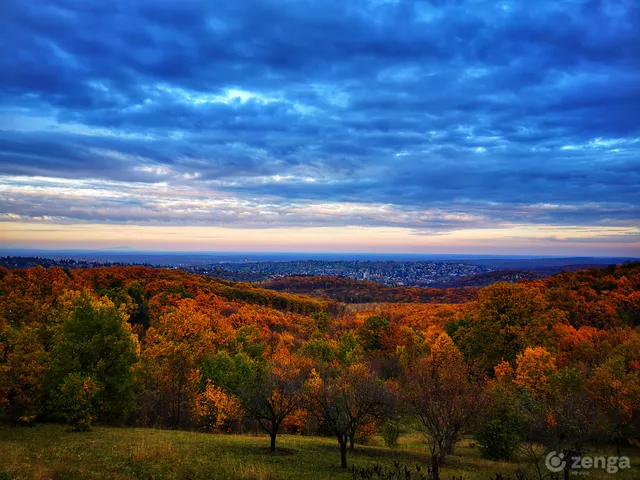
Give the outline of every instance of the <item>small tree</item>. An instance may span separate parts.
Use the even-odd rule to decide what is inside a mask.
[[[254,370],[253,382],[244,382],[236,392],[240,399],[243,407],[249,415],[257,421],[259,425],[270,437],[270,450],[275,452],[277,435],[284,421],[291,415],[302,407],[305,399],[304,390],[305,381],[308,376],[308,370],[303,362],[290,356],[288,351],[281,349],[272,358],[267,361],[265,366]]]
[[[381,428],[381,434],[383,438],[385,445],[390,448],[394,448],[398,446],[398,441],[401,431],[401,426],[399,421],[392,419],[388,419],[390,420],[385,421]]]
[[[633,419],[639,417],[640,407],[640,362],[630,356],[626,358],[621,355],[614,355],[605,362],[595,369],[593,376],[589,379],[587,387],[590,394],[598,406],[599,410],[605,414],[610,424],[609,436],[616,442],[619,456],[620,440],[633,434]]]
[[[417,421],[419,430],[425,435],[429,445],[434,480],[439,480],[439,468],[444,462],[447,455],[451,453],[455,444],[459,442],[474,418],[481,412],[481,388],[473,378],[469,368],[463,360],[462,355],[449,336],[443,332],[434,343],[430,355],[406,366],[401,383],[402,397],[407,410]]]
[[[32,424],[43,411],[44,401],[43,381],[49,361],[49,354],[46,350],[41,339],[44,336],[41,329],[31,325],[12,327],[7,322],[4,326],[0,318],[0,412],[6,413],[9,419],[25,424]]]
[[[492,460],[508,460],[512,459],[523,439],[524,421],[518,397],[505,389],[498,386],[488,392],[488,402],[487,407],[480,417],[474,436],[480,447],[483,457]]]
[[[568,458],[579,456],[587,442],[600,439],[611,429],[604,414],[598,409],[596,401],[591,398],[586,390],[584,374],[573,368],[565,368],[549,376],[543,390],[529,386],[521,387],[521,403],[525,421],[525,453],[535,468],[539,478],[544,478],[547,473],[540,465],[545,455],[550,451],[563,452]],[[569,477],[571,463],[568,461],[564,473],[565,478]]]
[[[586,381],[583,373],[573,368],[566,368],[559,371],[550,379],[551,393],[547,400],[551,411],[548,417],[548,428],[555,441],[553,446],[559,449],[563,447],[567,450],[580,455],[586,443],[597,440],[603,440],[612,428],[603,412],[598,408],[598,404],[588,393],[586,389]]]
[[[221,431],[231,423],[236,421],[241,418],[242,411],[238,401],[237,397],[228,393],[208,380],[203,390],[194,395],[192,409],[192,413],[202,429],[215,432]],[[195,375],[200,374],[196,370]]]
[[[82,376],[76,373],[69,373],[64,379],[53,399],[54,405],[59,417],[65,422],[69,430],[76,431],[88,431],[94,419],[96,407],[99,401],[99,396],[101,392],[101,385],[88,376]]]
[[[359,427],[384,418],[390,410],[392,403],[391,395],[382,381],[373,374],[371,370],[362,364],[355,364],[348,367],[337,367],[324,370],[321,375],[315,374],[308,383],[308,391],[310,402],[310,409],[324,426],[336,436],[340,447],[341,459],[341,468],[347,468],[347,447],[349,439],[354,436]]]

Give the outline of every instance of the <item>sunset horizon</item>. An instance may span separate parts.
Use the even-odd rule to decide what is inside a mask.
[[[585,240],[583,229],[569,231],[536,228],[535,234],[544,238],[532,241],[530,228],[516,227],[503,232],[489,229],[428,235],[417,233],[408,229],[352,227],[336,228],[325,227],[286,229],[232,229],[209,227],[162,227],[131,225],[122,226],[81,224],[73,225],[48,225],[5,222],[3,226],[4,243],[0,245],[0,249],[67,250],[115,250],[147,252],[213,252],[240,253],[244,252],[285,253],[349,253],[437,255],[504,255],[620,257],[637,257],[640,251],[635,244],[612,244],[598,241],[598,235]],[[632,227],[612,231],[622,237],[636,231]],[[592,235],[602,233],[588,228],[587,233]],[[606,230],[606,235],[611,235],[611,230]]]
[[[493,2],[331,1],[247,0],[236,6],[194,1],[174,3],[140,1],[96,8],[75,2],[4,2],[0,22],[4,44],[0,89],[0,244],[8,248],[111,248],[122,245],[145,250],[379,251],[383,252],[619,255],[640,256],[640,156],[639,89],[637,7],[631,2]]]

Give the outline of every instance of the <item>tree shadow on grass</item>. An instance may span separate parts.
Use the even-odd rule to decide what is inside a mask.
[[[296,454],[298,451],[294,449],[281,447],[279,447],[274,451],[273,451],[269,448],[263,448],[259,449],[260,452],[271,456],[287,456]]]

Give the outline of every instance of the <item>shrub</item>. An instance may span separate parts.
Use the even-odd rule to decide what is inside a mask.
[[[508,460],[512,458],[522,440],[523,418],[517,400],[513,397],[496,393],[492,397],[491,405],[481,417],[474,438],[478,443],[483,457],[492,460]]]
[[[382,425],[381,432],[384,442],[387,447],[393,448],[397,447],[400,434],[400,423],[394,420],[389,420]]]
[[[355,443],[362,445],[366,445],[370,443],[371,439],[373,438],[376,432],[376,422],[370,422],[372,423],[367,423],[357,428],[355,434]]]
[[[101,390],[100,385],[91,378],[72,373],[65,377],[56,394],[54,400],[54,405],[55,411],[58,417],[67,424],[69,430],[76,431],[89,431],[94,418],[98,398]]]

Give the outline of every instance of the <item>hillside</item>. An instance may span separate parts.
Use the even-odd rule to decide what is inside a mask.
[[[447,289],[416,287],[389,287],[371,281],[355,280],[341,277],[329,276],[290,276],[259,283],[261,287],[278,291],[314,295],[346,303],[396,302],[439,303],[464,303],[474,300],[477,294],[477,288],[457,288]]]
[[[152,429],[131,429],[98,427],[94,431],[82,434],[66,432],[58,425],[45,425],[27,429],[0,427],[0,478],[44,480],[49,479],[80,480],[111,479],[116,480],[150,479],[230,480],[353,480],[353,472],[340,469],[328,454],[335,447],[331,438],[283,434],[281,454],[269,454],[264,451],[266,436],[253,434],[237,435],[215,435],[190,432]],[[357,469],[370,468],[378,465],[392,469],[396,461],[409,468],[413,479],[420,479],[415,473],[417,464],[424,473],[428,467],[428,454],[424,443],[417,433],[404,434],[396,448],[385,447],[381,437],[373,437],[366,446],[359,445],[353,455],[353,464]],[[466,441],[456,449],[442,472],[442,480],[462,479],[471,480],[495,480],[497,472],[512,479],[519,466],[518,462],[491,461],[480,458],[478,448]],[[630,457],[634,469],[618,472],[615,479],[632,480],[639,474],[640,457],[638,449],[623,448],[622,453]],[[594,480],[609,480],[613,475],[600,471],[594,471],[588,476]],[[606,453],[615,454],[615,447],[608,447]]]
[[[453,288],[476,287],[484,287],[499,282],[505,282],[514,283],[523,280],[537,280],[545,278],[546,275],[534,272],[521,270],[495,270],[497,271],[487,272],[470,276],[455,278],[448,281],[431,285],[435,288]]]
[[[606,449],[611,441],[626,446],[637,445],[640,422],[640,262],[623,265],[561,274],[544,279],[514,283],[499,282],[483,288],[443,289],[394,288],[330,277],[303,277],[279,284],[305,292],[278,291],[166,269],[142,267],[0,269],[0,424],[12,426],[0,433],[13,453],[6,467],[14,473],[35,468],[48,478],[48,467],[36,458],[36,468],[20,462],[25,450],[36,448],[42,457],[57,452],[62,478],[82,477],[82,467],[64,453],[67,443],[96,465],[105,447],[93,433],[87,450],[52,426],[43,430],[54,446],[63,438],[62,450],[47,450],[40,439],[15,426],[57,422],[69,430],[89,431],[96,426],[152,427],[216,433],[266,432],[261,449],[282,453],[266,459],[251,451],[229,452],[225,436],[201,442],[246,460],[232,461],[220,478],[295,478],[296,462],[324,456],[307,453],[320,448],[330,453],[327,463],[312,464],[319,479],[339,465],[360,464],[369,452],[388,465],[395,458],[424,462],[424,444],[409,435],[417,428],[428,445],[433,445],[433,432],[422,421],[434,412],[455,410],[460,430],[442,453],[448,461],[437,466],[459,465],[465,473],[480,459],[509,459],[531,472],[536,468],[516,454],[522,441],[573,449],[587,441],[589,448]],[[110,479],[141,473],[154,479],[154,468],[166,469],[157,478],[186,475],[172,465],[122,460],[145,454],[131,443],[132,430],[121,435],[103,430],[115,443]],[[198,465],[205,464],[191,438],[181,433],[157,448],[169,457],[191,454]],[[399,436],[403,450],[370,450],[360,446]],[[463,438],[474,437],[480,450],[465,450]],[[439,414],[428,419],[444,428],[449,416]],[[486,468],[513,471],[517,465],[500,463]],[[290,436],[281,441],[282,434],[304,435],[297,448]],[[510,431],[494,435],[494,425],[505,425]],[[516,426],[505,424],[501,415],[508,414]],[[228,443],[261,443],[233,438]],[[277,463],[277,474],[265,464]],[[121,441],[131,446],[119,451]]]

